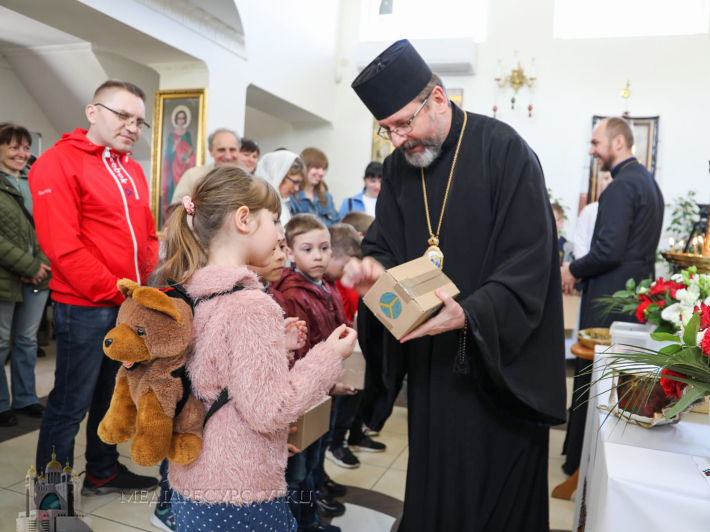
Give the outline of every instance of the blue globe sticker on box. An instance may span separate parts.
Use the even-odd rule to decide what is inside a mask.
[[[379,304],[380,304],[380,308],[386,317],[390,319],[397,319],[400,315],[402,311],[402,304],[400,298],[395,294],[391,292],[386,292],[381,296]]]

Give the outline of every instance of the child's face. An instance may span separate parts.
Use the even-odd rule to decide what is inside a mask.
[[[326,271],[331,260],[332,254],[330,242],[330,232],[326,229],[316,229],[304,234],[296,236],[293,243],[293,249],[287,248],[287,253],[290,261],[294,263],[299,270],[313,279],[319,280]]]
[[[280,237],[278,229],[279,223],[279,215],[265,209],[261,209],[254,217],[252,222],[256,226],[251,234],[247,260],[248,265],[258,268],[265,268],[269,266],[276,251]]]
[[[274,252],[270,264],[266,267],[256,267],[250,266],[250,269],[259,275],[262,280],[270,283],[278,281],[282,274],[284,268],[286,243],[281,224],[279,223],[277,228],[279,232],[280,238],[277,247]]]
[[[556,213],[554,213],[557,229],[559,234],[563,227],[565,222],[564,215],[560,215]]]
[[[343,276],[344,272],[344,268],[351,258],[351,257],[343,253],[333,254],[333,255],[327,268],[326,272],[331,279],[336,280],[340,280]]]

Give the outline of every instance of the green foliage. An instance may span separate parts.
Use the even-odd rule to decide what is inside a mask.
[[[678,197],[674,198],[672,203],[665,206],[672,209],[671,216],[671,222],[665,230],[668,235],[673,237],[677,243],[680,240],[687,240],[691,232],[693,225],[699,218],[699,210],[698,203],[696,199],[696,191],[690,190],[686,197]]]
[[[607,352],[606,366],[600,377],[596,378],[587,388],[588,389],[595,384],[623,373],[637,375],[636,379],[639,384],[638,403],[645,403],[655,385],[661,377],[691,385],[684,392],[680,399],[665,414],[667,420],[686,410],[690,405],[710,392],[710,360],[697,345],[697,336],[701,321],[700,312],[696,312],[686,326],[682,337],[658,330],[650,335],[653,340],[664,342],[674,342],[657,351],[633,346],[625,346],[624,352]],[[633,411],[636,405],[628,405],[623,409],[618,402],[615,406],[622,410],[624,417]],[[661,374],[665,368],[681,375],[680,376]],[[596,370],[592,367],[582,373],[592,375]],[[710,335],[710,329],[705,333]]]

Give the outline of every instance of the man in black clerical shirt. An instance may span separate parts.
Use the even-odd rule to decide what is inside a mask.
[[[376,218],[362,243],[364,259],[349,262],[343,282],[364,294],[386,269],[426,255],[450,277],[462,293],[456,301],[437,290],[444,304],[441,312],[398,342],[385,330],[382,377],[387,381],[383,401],[396,397],[404,372],[408,375],[409,462],[401,532],[544,532],[548,532],[548,470],[549,426],[565,421],[565,374],[560,272],[555,225],[540,164],[534,152],[512,128],[494,119],[462,111],[448,99],[444,86],[407,40],[396,42],[367,66],[351,85],[381,126],[380,133],[399,148],[385,160]],[[377,341],[367,336],[362,345]]]
[[[637,282],[654,277],[656,252],[662,229],[664,202],[660,189],[652,175],[632,154],[634,140],[631,125],[622,118],[609,118],[602,121],[595,129],[592,136],[590,154],[598,159],[601,172],[610,170],[613,180],[599,197],[599,208],[590,251],[581,259],[562,265],[561,274],[564,291],[571,294],[576,283],[581,280],[584,286],[580,314],[580,329],[595,327],[608,327],[615,321],[636,321],[634,316],[614,313],[605,314],[603,308],[596,304],[596,300],[624,289],[628,279],[633,278]],[[573,401],[564,449],[567,458],[563,468],[567,474],[573,474],[580,464],[587,407],[585,390],[590,381],[590,375],[580,375],[592,362],[577,359]]]

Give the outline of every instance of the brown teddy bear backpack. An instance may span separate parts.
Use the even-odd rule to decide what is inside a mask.
[[[203,427],[209,417],[228,401],[228,391],[224,389],[207,414],[203,405],[192,393],[185,366],[192,327],[194,304],[182,286],[169,279],[170,287],[160,289],[140,286],[129,279],[122,279],[118,284],[118,288],[126,298],[119,311],[116,327],[109,332],[104,340],[104,353],[110,358],[123,363],[116,376],[115,387],[109,409],[99,426],[98,435],[107,444],[117,444],[133,439],[131,446],[131,458],[137,464],[144,466],[154,465],[166,458],[181,465],[189,464],[196,459],[201,449]]]

